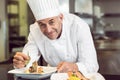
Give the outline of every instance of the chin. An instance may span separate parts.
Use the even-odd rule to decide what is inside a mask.
[[[57,37],[47,37],[52,40],[53,40],[57,39]]]
[[[50,35],[46,37],[50,38],[49,39],[53,40],[57,39],[58,36],[56,35]]]

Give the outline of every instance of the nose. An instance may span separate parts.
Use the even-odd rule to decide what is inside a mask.
[[[46,28],[46,30],[48,33],[51,32],[52,29],[50,25],[47,25]]]

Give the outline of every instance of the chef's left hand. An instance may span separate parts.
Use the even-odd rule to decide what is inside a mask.
[[[66,62],[60,62],[57,67],[57,72],[64,73],[69,72],[67,71],[72,71],[73,72],[78,71],[78,65],[77,67],[76,63]]]

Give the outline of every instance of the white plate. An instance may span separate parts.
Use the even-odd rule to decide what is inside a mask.
[[[53,75],[52,73],[50,80],[57,80],[55,79],[60,80],[67,80],[68,78],[68,77],[67,73],[54,73]],[[90,80],[105,80],[105,78],[99,73],[93,73],[91,74],[87,74],[86,77]]]
[[[57,68],[56,70],[56,67],[51,67],[41,66],[43,69],[43,73],[39,74],[40,73],[24,73],[25,69],[26,68],[18,69],[14,69],[7,72],[12,74],[16,75],[15,76],[27,79],[41,79],[46,78],[50,76],[51,76],[52,73],[56,72]]]

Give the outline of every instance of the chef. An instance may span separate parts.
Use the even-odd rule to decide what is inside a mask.
[[[24,47],[23,52],[16,52],[15,57],[14,55],[13,63],[16,69],[17,68],[21,68],[25,67],[25,62],[28,58],[29,60],[28,54],[30,57],[30,61],[28,65],[31,65],[32,63],[40,58],[40,56],[43,56],[44,60],[51,66],[57,67],[57,71],[59,72],[78,71],[79,71],[84,75],[88,73],[93,73],[98,71],[98,65],[96,53],[93,41],[90,30],[89,26],[80,18],[72,14],[68,13],[64,13],[60,11],[59,6],[58,0],[27,0],[28,3],[31,9],[36,20],[35,23],[30,25],[30,32],[28,37],[28,41]]]

